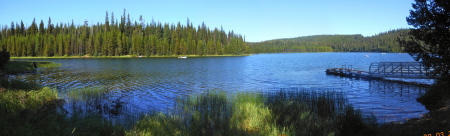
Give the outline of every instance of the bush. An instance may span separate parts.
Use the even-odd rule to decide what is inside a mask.
[[[9,52],[5,51],[0,51],[0,69],[3,69],[4,65],[9,61],[10,57],[10,56]]]
[[[425,106],[427,110],[433,111],[440,108],[445,106],[445,101],[448,99],[450,99],[450,92],[448,88],[450,87],[449,80],[439,80],[434,84],[427,90],[425,94],[418,98],[417,97],[417,101],[421,103]]]

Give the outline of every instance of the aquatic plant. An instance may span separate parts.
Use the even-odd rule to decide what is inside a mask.
[[[377,129],[375,117],[365,115],[358,111],[353,109],[346,101],[342,92],[332,91],[320,93],[309,90],[301,90],[289,91],[283,90],[276,93],[264,93],[263,95],[255,93],[238,93],[231,96],[231,100],[224,92],[210,92],[196,96],[191,96],[183,100],[178,101],[178,112],[170,114],[158,114],[148,115],[142,118],[127,134],[133,135],[138,134],[191,135],[344,135],[373,134]]]
[[[67,91],[67,95],[71,100],[88,101],[96,99],[102,97],[106,91],[105,88],[99,87],[91,87],[87,88],[84,88],[74,89]]]
[[[185,122],[189,126],[188,133],[191,135],[204,135],[225,134],[230,133],[229,128],[230,124],[230,120],[232,113],[232,106],[228,102],[225,92],[208,92],[202,95],[189,97],[186,101],[180,101],[183,102],[182,107],[185,113],[183,118],[188,118]]]
[[[267,100],[266,103],[271,111],[274,112],[275,120],[276,124],[281,127],[286,127],[293,131],[297,135],[345,135],[366,134],[375,133],[374,128],[376,128],[377,123],[376,118],[372,115],[364,115],[358,110],[354,110],[352,106],[347,102],[343,92],[336,91],[310,90],[287,89],[272,93],[266,93]]]
[[[34,82],[26,82],[15,79],[8,79],[5,77],[0,77],[0,88],[2,88],[10,90],[37,90],[41,88],[41,86],[40,86]]]
[[[274,131],[278,133],[278,129],[274,125],[272,121],[273,115],[269,109],[264,104],[264,99],[261,94],[242,92],[237,94],[233,95],[232,104],[233,102],[233,111],[231,121],[231,128],[236,129],[241,132],[244,132],[248,134],[268,134]]]
[[[37,67],[58,67],[63,65],[60,63],[56,63],[49,61],[32,61],[36,63]],[[31,62],[30,60],[29,62]]]
[[[85,88],[73,89],[66,92],[67,98],[66,100],[68,101],[67,107],[69,107],[70,113],[76,114],[93,113],[97,113],[104,116],[110,116],[110,117],[119,115],[125,110],[124,103],[119,99],[111,100],[107,100],[106,97],[107,91],[105,88],[101,87],[88,87],[90,88]]]
[[[25,110],[35,111],[42,107],[46,103],[57,99],[58,95],[58,93],[53,89],[46,87],[43,88],[39,90],[23,91],[25,90],[12,91],[8,91],[0,92],[0,107],[6,112],[15,112]]]
[[[73,112],[69,114],[66,109],[63,108],[64,100],[60,99],[58,91],[55,89],[47,87],[41,87],[35,83],[26,82],[18,80],[9,79],[5,76],[0,76],[0,135],[124,135],[124,130],[121,126],[115,125],[109,120],[103,117],[96,112],[90,111],[84,111],[76,113]],[[22,71],[34,66],[30,65],[30,63],[19,62],[12,65],[18,65],[27,64],[22,67],[16,67],[15,71]],[[86,92],[83,93],[88,95],[88,97],[93,97],[99,93]],[[7,68],[6,74],[15,74],[9,72]],[[80,105],[81,101],[78,101],[76,105]],[[87,98],[85,95],[81,98]],[[12,66],[8,68],[11,70]]]
[[[9,61],[4,67],[0,72],[4,72],[7,74],[15,74],[24,73],[28,73],[32,72],[36,70],[33,63],[35,63],[38,68],[41,67],[57,67],[62,65],[63,64],[46,61]]]
[[[162,113],[157,113],[149,115],[144,115],[140,120],[136,122],[134,127],[125,133],[128,135],[175,135],[173,136],[180,135],[187,135],[186,128],[187,127],[183,125],[183,120],[180,116],[174,115],[166,115]]]

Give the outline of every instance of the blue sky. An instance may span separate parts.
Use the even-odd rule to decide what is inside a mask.
[[[228,0],[220,1],[196,0],[129,0],[125,1],[121,0],[108,0],[104,1],[96,0],[0,0],[0,24],[10,26],[11,22],[16,22],[20,23],[21,19],[28,26],[35,17],[38,24],[42,18],[46,26],[50,16],[53,23],[69,23],[73,20],[76,24],[82,24],[86,19],[91,23],[104,22],[107,10],[111,16],[112,11],[116,19],[120,20],[125,8],[133,20],[138,20],[141,14],[145,21],[149,23],[152,19],[164,23],[186,23],[187,17],[196,26],[200,25],[203,21],[209,28],[222,27],[227,31],[233,31],[246,37],[246,41],[255,42],[274,39],[325,34],[361,34],[365,36],[370,36],[393,29],[404,28],[409,28],[405,19],[409,14],[413,0]]]

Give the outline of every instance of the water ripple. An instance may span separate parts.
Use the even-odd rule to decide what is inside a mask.
[[[17,77],[27,81],[37,82],[45,86],[54,86],[63,92],[70,89],[101,86],[109,90],[110,100],[120,99],[137,111],[141,110],[158,109],[166,110],[174,105],[176,98],[192,94],[196,94],[211,90],[216,90],[232,92],[239,91],[266,91],[279,90],[283,88],[306,88],[337,89],[345,92],[350,102],[357,108],[369,113],[374,113],[379,119],[392,120],[403,120],[407,118],[419,117],[423,113],[427,112],[423,106],[415,100],[426,89],[414,86],[382,81],[355,79],[326,75],[324,69],[339,67],[343,65],[353,65],[353,68],[367,71],[371,62],[390,61],[413,61],[411,57],[405,54],[387,54],[365,58],[363,53],[303,53],[299,54],[264,54],[242,57],[206,57],[182,59],[172,58],[141,58],[119,59],[51,59],[57,63],[62,63],[63,67],[55,69],[42,69],[38,75],[24,75]]]

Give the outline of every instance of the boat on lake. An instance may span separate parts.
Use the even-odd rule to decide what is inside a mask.
[[[186,56],[180,56],[177,58],[184,58],[184,59],[188,57]]]
[[[369,55],[365,55],[364,57],[369,57]]]

